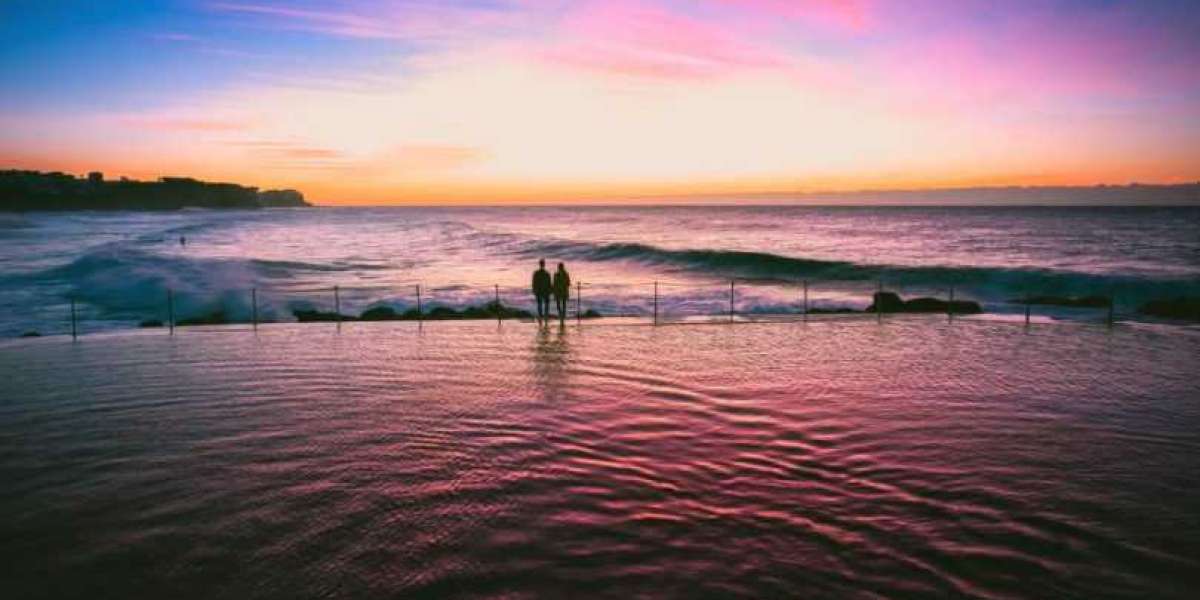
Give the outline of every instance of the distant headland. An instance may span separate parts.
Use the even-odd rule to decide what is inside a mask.
[[[101,172],[93,172],[84,177],[77,177],[67,173],[18,170],[0,170],[0,211],[128,210],[169,210],[185,208],[248,209],[271,207],[309,207],[300,191],[288,189],[280,190],[266,190],[230,183],[212,183],[184,177],[163,177],[156,181],[141,181],[126,179],[106,180]]]

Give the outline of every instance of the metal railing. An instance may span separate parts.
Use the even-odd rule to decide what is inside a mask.
[[[935,311],[887,310],[883,302],[885,292],[920,291],[945,304],[945,316],[952,321],[962,300],[956,301],[956,287],[917,286],[908,291],[899,281],[886,288],[883,281],[828,281],[804,279],[789,281],[736,278],[724,283],[660,281],[614,284],[576,282],[566,312],[574,307],[574,314],[552,315],[547,319],[572,320],[578,325],[597,316],[647,318],[648,324],[657,325],[704,317],[706,322],[754,322],[767,319],[778,321],[782,316],[806,321],[812,316],[849,316],[872,317],[881,322],[887,313]],[[241,324],[256,330],[263,323],[282,322],[260,300],[262,295],[284,296],[296,321],[335,322],[339,329],[344,321],[426,321],[495,318],[499,324],[507,320],[531,321],[537,318],[530,289],[517,286],[444,284],[436,287],[414,282],[406,305],[394,293],[406,286],[340,287],[298,289],[253,287],[245,290],[221,290],[222,295],[243,295],[249,300],[248,317],[232,318],[219,311],[207,315],[195,308],[179,319],[180,293],[167,287],[162,306],[156,309],[145,305],[130,308],[144,317],[141,327],[162,327],[172,336],[177,328],[196,325]],[[739,300],[752,296],[744,291],[758,287],[788,288],[791,301],[785,304],[751,305],[751,309],[739,312]],[[393,311],[383,318],[364,318],[370,309],[357,316],[343,313],[343,295],[348,289],[367,306],[410,306],[406,311]],[[844,302],[852,296],[861,304],[861,293],[869,293],[874,311],[830,305],[828,293],[819,307],[812,304],[811,292],[821,288]],[[619,305],[595,301],[607,289],[622,289],[621,300],[644,297],[647,305],[639,309],[616,309]],[[69,296],[70,334],[74,340],[82,334],[76,295]],[[481,306],[472,303],[459,311],[436,298],[453,291],[458,306],[465,297],[489,300]],[[1104,306],[1083,307],[1106,310],[1105,323],[1111,326],[1116,321],[1115,294],[1109,294]],[[1033,296],[1024,295],[1024,323],[1028,325],[1033,314]],[[585,288],[596,292],[585,304]],[[384,298],[363,295],[383,291]],[[676,301],[672,310],[664,300],[668,299]],[[608,311],[602,315],[595,311],[597,307]],[[506,305],[515,295],[521,299]],[[641,289],[642,293],[630,293],[631,289]],[[691,294],[681,299],[679,294]]]

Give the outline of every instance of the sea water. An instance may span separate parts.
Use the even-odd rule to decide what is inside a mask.
[[[614,319],[546,327],[515,321],[278,324],[267,326],[99,333],[73,342],[66,336],[0,342],[0,554],[6,598],[517,598],[756,597],[1194,598],[1200,584],[1200,384],[1195,377],[1200,338],[1192,329],[1156,325],[1020,324],[899,315],[882,320],[815,318],[808,322],[660,325]]]
[[[1137,307],[1150,299],[1200,295],[1200,208],[1025,208],[772,207],[321,208],[248,211],[105,212],[7,214],[0,218],[0,334],[61,333],[69,328],[70,298],[76,299],[77,316],[87,330],[134,327],[143,320],[167,320],[167,289],[171,289],[177,319],[222,313],[227,320],[250,320],[254,288],[261,319],[287,321],[298,308],[334,310],[333,287],[338,285],[340,308],[349,315],[379,304],[403,310],[416,305],[416,286],[422,286],[423,308],[480,304],[499,298],[507,306],[533,308],[527,284],[538,259],[566,264],[586,306],[603,314],[650,314],[657,282],[662,319],[728,312],[730,280],[737,280],[734,309],[741,314],[800,311],[803,283],[808,282],[810,307],[863,309],[880,284],[905,296],[926,295],[978,300],[992,314],[1023,312],[1016,300],[1029,295],[1114,296],[1122,318],[1138,318]],[[1061,317],[1102,318],[1097,312],[1041,309]]]

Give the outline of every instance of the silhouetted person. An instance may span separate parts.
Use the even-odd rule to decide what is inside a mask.
[[[180,236],[179,241],[180,246],[186,246],[186,237],[184,236]]]
[[[549,273],[545,270],[545,259],[539,259],[539,268],[533,273],[532,280],[532,290],[537,302],[537,314],[539,321],[544,321],[548,318],[550,297],[553,289],[551,277]]]
[[[554,297],[557,311],[560,322],[565,320],[566,316],[571,283],[569,274],[565,269],[564,264],[560,262],[554,275],[552,284]]]

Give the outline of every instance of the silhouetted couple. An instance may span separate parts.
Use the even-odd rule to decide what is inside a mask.
[[[532,282],[532,290],[537,302],[537,316],[540,321],[546,321],[549,317],[549,306],[551,294],[554,298],[560,322],[565,320],[571,284],[569,275],[563,263],[559,263],[556,271],[552,278],[545,268],[545,259],[540,259],[539,268],[533,273]]]

